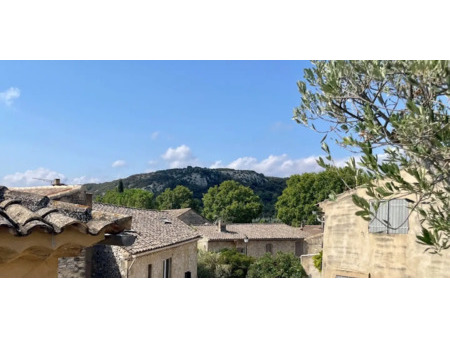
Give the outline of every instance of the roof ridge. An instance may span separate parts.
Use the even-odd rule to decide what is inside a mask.
[[[108,203],[97,202],[93,202],[93,204],[95,204],[107,206],[120,207],[130,209],[146,211],[152,211],[161,212],[165,212],[165,210],[151,209],[142,208],[119,205]]]

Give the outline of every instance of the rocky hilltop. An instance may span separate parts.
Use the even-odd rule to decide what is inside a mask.
[[[201,200],[204,194],[211,187],[218,185],[227,180],[234,180],[252,189],[261,199],[264,205],[263,217],[274,217],[275,213],[275,204],[278,197],[286,186],[286,178],[268,177],[256,172],[247,170],[221,169],[212,169],[196,167],[189,167],[181,169],[174,169],[162,170],[150,173],[138,174],[122,179],[125,189],[137,188],[144,189],[152,192],[157,196],[167,188],[174,188],[178,185],[183,185],[189,188],[193,192],[194,198]],[[104,194],[106,191],[117,188],[119,179],[114,181],[97,184],[85,184],[87,191],[93,193],[95,196]]]

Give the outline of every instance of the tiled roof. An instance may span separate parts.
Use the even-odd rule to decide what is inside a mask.
[[[64,196],[73,194],[82,190],[83,189],[81,185],[61,185],[57,186],[48,186],[26,187],[19,187],[9,188],[10,191],[26,192],[40,195],[49,197],[51,199],[59,198]]]
[[[183,209],[178,209],[162,210],[169,213],[175,217],[178,217],[182,215],[191,210],[191,208],[181,208]]]
[[[226,224],[226,231],[220,233],[217,226],[197,226],[196,228],[202,235],[210,240],[242,240],[246,236],[251,240],[264,240],[269,239],[273,240],[296,239],[304,238],[324,232],[321,226],[309,225],[302,227],[304,228],[296,227],[292,227],[285,224],[270,224],[254,223],[252,224]]]
[[[208,220],[203,217],[190,208],[185,208],[183,209],[177,209],[165,210],[163,211],[167,212],[173,216],[176,217],[185,223],[189,225],[197,226],[198,225],[204,225],[208,224],[211,225]]]
[[[133,216],[132,229],[137,232],[137,237],[135,243],[131,246],[123,248],[133,254],[135,254],[160,248],[195,239],[201,237],[197,231],[186,224],[166,211],[161,211],[131,208],[105,204],[99,203],[93,203],[93,211],[112,212]]]
[[[89,207],[75,204],[51,200],[46,196],[41,195],[20,190],[10,190],[6,187],[0,186],[0,227],[8,228],[13,235],[20,236],[24,236],[29,234],[33,231],[43,231],[48,233],[57,234],[61,233],[65,229],[71,227],[76,229],[83,233],[96,235],[103,230],[107,233],[118,233],[131,228],[131,217],[123,215],[101,212],[92,211]]]

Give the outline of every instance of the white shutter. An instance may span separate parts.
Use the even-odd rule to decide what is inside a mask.
[[[388,221],[389,219],[389,203],[386,201],[380,203],[379,207],[376,214],[376,219],[374,216],[372,219],[369,224],[369,233],[387,233],[387,228],[384,222],[382,221]],[[372,201],[371,204],[371,211],[374,212],[373,203]]]
[[[407,234],[409,229],[408,218],[409,214],[408,203],[405,199],[396,199],[389,202],[389,216],[390,228],[388,229],[388,233],[393,234]]]

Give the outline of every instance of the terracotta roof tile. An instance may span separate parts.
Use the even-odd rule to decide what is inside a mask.
[[[67,228],[71,227],[76,229],[83,233],[95,235],[104,230],[107,233],[117,233],[131,228],[131,217],[126,215],[112,214],[104,212],[94,212],[88,207],[65,202],[51,201],[48,197],[24,191],[10,190],[0,185],[0,227],[8,228],[13,235],[24,236],[36,230],[55,234],[59,234]]]
[[[9,188],[10,191],[22,192],[26,192],[43,196],[47,196],[51,198],[59,198],[64,196],[73,194],[82,190],[84,188],[80,185],[59,185],[57,186],[48,186],[26,187],[19,187]]]
[[[118,213],[132,216],[132,230],[137,231],[137,237],[135,243],[131,246],[123,248],[133,254],[135,254],[160,248],[195,239],[200,238],[200,234],[196,230],[189,226],[167,211],[161,211],[132,208],[118,206],[99,203],[93,203],[93,212],[97,211],[113,213]]]
[[[226,224],[226,232],[220,232],[218,226],[204,225],[206,226],[197,226],[196,228],[201,234],[203,236],[213,241],[228,240],[242,240],[247,236],[250,240],[279,239],[299,239],[322,233],[323,229],[320,226],[308,225],[302,228],[298,227],[292,227],[285,224],[270,224],[254,223],[252,224]]]

